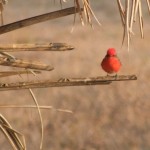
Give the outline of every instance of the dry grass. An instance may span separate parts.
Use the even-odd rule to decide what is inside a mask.
[[[121,49],[122,29],[119,21],[110,18],[116,18],[107,12],[107,7],[102,11],[95,11],[97,17],[101,18],[100,14],[106,14],[107,18],[103,18],[103,25],[101,28],[96,26],[94,31],[87,27],[84,28],[76,24],[75,28],[73,33],[70,33],[71,29],[72,17],[59,19],[55,21],[44,23],[6,34],[0,37],[1,42],[6,43],[37,43],[42,41],[47,42],[64,42],[75,46],[76,50],[65,52],[43,52],[36,54],[31,52],[25,53],[16,53],[13,55],[25,58],[35,58],[41,60],[46,63],[51,64],[55,67],[55,70],[49,73],[43,73],[42,75],[38,75],[40,79],[46,78],[49,79],[58,78],[62,76],[70,77],[74,76],[78,77],[104,75],[106,74],[101,69],[99,64],[105,54],[108,47],[116,47],[119,56],[122,62],[123,66],[120,74],[132,74],[134,73],[138,75],[138,81],[128,82],[123,82],[115,83],[109,86],[73,87],[75,88],[55,88],[41,89],[33,90],[38,100],[39,105],[51,105],[56,108],[68,109],[73,111],[73,114],[60,112],[53,110],[41,110],[43,118],[45,136],[44,137],[43,150],[52,149],[57,150],[62,149],[66,150],[69,149],[73,150],[80,149],[86,150],[95,149],[100,149],[109,150],[113,149],[117,150],[119,149],[123,150],[132,149],[138,150],[143,149],[150,149],[149,141],[150,137],[149,127],[150,125],[149,115],[150,111],[149,92],[150,87],[149,78],[150,74],[149,72],[150,62],[149,58],[150,52],[149,41],[150,37],[148,33],[150,29],[148,22],[145,22],[145,40],[141,40],[138,35],[133,38],[129,53],[126,46]],[[40,129],[37,111],[26,109],[8,109],[0,108],[1,114],[7,118],[12,126],[19,131],[26,137],[27,149],[39,149],[40,133]],[[50,9],[48,6],[46,1],[41,1],[37,4],[33,1],[31,2],[36,4],[35,10],[27,9],[28,3],[24,3],[24,8],[21,1],[18,1],[19,8],[22,9],[22,14],[18,15],[17,11],[20,11],[14,8],[13,2],[9,2],[9,9],[5,12],[6,23],[33,15],[39,14]],[[33,105],[32,99],[26,90],[21,91],[0,92],[1,100],[0,104],[25,105]],[[10,149],[9,145],[5,138],[0,134],[0,140],[1,150]],[[22,78],[15,78],[20,81],[25,80],[29,81],[35,77],[30,77],[25,76]],[[10,77],[6,79],[1,79],[1,81],[11,81],[16,79]],[[100,5],[106,2],[100,2],[95,5]],[[5,67],[0,69],[10,69]]]

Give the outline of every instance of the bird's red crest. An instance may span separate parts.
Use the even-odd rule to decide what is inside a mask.
[[[107,51],[107,55],[112,56],[116,55],[116,50],[113,48],[109,48]]]

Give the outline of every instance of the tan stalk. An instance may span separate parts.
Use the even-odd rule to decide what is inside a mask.
[[[134,22],[136,22],[136,18],[138,10],[139,0],[135,0],[135,4],[134,17]]]
[[[135,4],[135,0],[131,0],[133,1],[130,3],[132,3],[131,7],[131,11],[130,22],[130,33],[134,34],[133,31],[133,20],[134,16]]]
[[[118,6],[121,19],[123,27],[125,26],[125,16],[123,7],[120,0],[117,0],[117,2]]]
[[[141,0],[139,0],[139,4],[138,7],[139,5],[138,9],[139,17],[140,28],[141,34],[141,38],[144,38],[143,25],[143,20],[142,13]]]
[[[130,2],[129,1],[131,0],[126,0],[125,9],[126,7],[126,12],[124,13],[126,13],[125,17],[126,15],[125,22],[125,31],[127,35],[127,44],[128,50],[129,52],[130,40],[130,36],[129,23],[129,18],[130,6]]]
[[[20,133],[14,130],[5,118],[0,114],[0,128],[2,132],[3,132],[5,136],[8,140],[12,146],[14,150],[19,150],[17,149],[21,150],[25,150],[26,149],[24,136]],[[21,135],[23,139],[23,144],[21,141],[19,137],[17,136],[20,135]]]
[[[101,24],[95,15],[88,2],[85,0],[86,6],[87,4],[88,9],[97,22],[101,27]]]
[[[79,11],[80,20],[82,25],[84,26],[84,22],[81,6],[80,8],[80,4],[79,0],[75,0],[75,5]]]
[[[147,3],[149,12],[150,14],[150,0],[147,0]]]

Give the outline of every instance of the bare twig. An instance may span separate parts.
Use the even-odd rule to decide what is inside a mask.
[[[17,52],[22,51],[60,51],[73,50],[74,48],[74,47],[65,43],[49,43],[45,44],[0,44],[0,52],[14,52],[19,51]]]
[[[2,34],[18,29],[29,26],[35,24],[49,20],[54,19],[61,17],[62,17],[76,13],[83,11],[83,9],[78,10],[80,9],[73,7],[69,7],[71,8],[68,8],[60,10],[53,12],[52,12],[45,14],[41,15],[26,19],[20,21],[5,25],[0,27],[0,34]]]
[[[66,79],[68,78],[62,78],[58,80],[54,81],[47,80],[35,81],[28,82],[10,83],[1,83],[0,86],[0,91],[9,90],[16,90],[32,88],[43,88],[54,87],[71,86],[77,86],[94,85],[107,85],[111,83],[113,81],[122,81],[137,80],[137,77],[134,75],[121,75],[116,77],[114,76],[102,76],[98,77],[80,78],[72,78]]]
[[[53,70],[54,68],[48,65],[43,64],[39,62],[33,61],[27,61],[20,59],[10,59],[6,57],[0,57],[0,65],[6,66],[17,67],[24,68],[35,69],[49,71]]]

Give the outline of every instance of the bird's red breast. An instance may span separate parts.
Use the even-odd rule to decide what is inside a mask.
[[[107,50],[107,53],[103,60],[102,59],[101,65],[104,71],[110,74],[115,73],[116,73],[120,70],[121,64],[121,63],[118,57],[117,56],[116,52],[114,48],[111,48]]]

